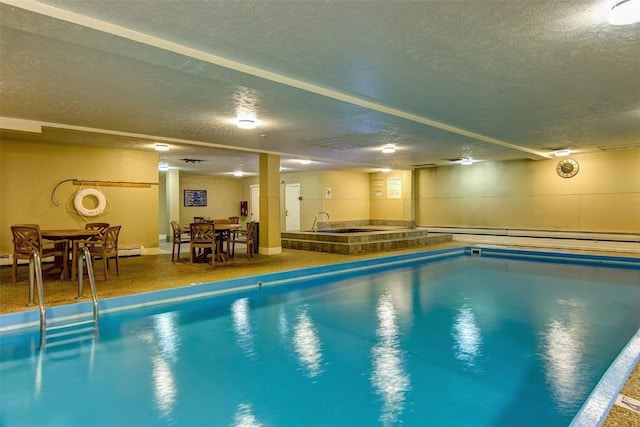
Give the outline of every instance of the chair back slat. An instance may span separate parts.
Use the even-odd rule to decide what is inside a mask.
[[[191,242],[192,244],[205,243],[212,243],[215,239],[215,223],[204,223],[194,223],[190,224]]]
[[[85,229],[88,230],[94,230],[99,231],[99,234],[88,238],[85,240],[103,240],[105,234],[110,225],[109,223],[100,222],[96,222],[94,223],[88,223],[85,225]]]
[[[104,252],[108,253],[118,252],[118,243],[119,233],[121,229],[121,226],[108,227],[104,235]]]
[[[11,226],[14,246],[14,253],[18,253],[21,255],[30,255],[31,251],[34,250],[42,256],[42,238],[39,226],[35,224],[25,224],[21,225],[17,225]]]

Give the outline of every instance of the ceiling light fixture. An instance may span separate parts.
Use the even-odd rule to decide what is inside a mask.
[[[562,157],[569,156],[571,153],[572,152],[568,149],[562,149],[564,150],[559,150],[554,153],[555,156],[558,157]]]
[[[238,177],[242,177],[244,175],[242,170],[236,170],[233,172],[233,176]]]
[[[395,153],[396,149],[394,145],[387,145],[382,148],[382,153],[387,154]]]
[[[469,165],[473,164],[473,160],[471,158],[467,157],[462,159],[461,162],[462,165]]]
[[[159,143],[155,143],[154,145],[154,149],[157,151],[161,151],[162,152],[171,150],[168,144]]]
[[[380,169],[380,172],[385,173],[387,173],[391,171],[391,169],[389,168],[384,168]]]
[[[640,22],[640,0],[624,0],[614,5],[610,11],[608,20],[611,25],[628,25]]]
[[[307,165],[311,163],[311,161],[309,160],[299,160],[299,163],[303,165]]]
[[[255,120],[249,119],[238,119],[237,124],[238,128],[243,129],[253,129],[257,126]]]
[[[162,163],[160,165],[159,163],[158,170],[161,171],[168,171],[170,169],[168,164]]]

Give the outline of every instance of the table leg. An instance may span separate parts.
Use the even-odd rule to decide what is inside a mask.
[[[76,280],[77,273],[78,254],[79,242],[77,241],[73,241],[71,242],[72,246],[72,252],[71,273],[71,280],[74,281]]]
[[[61,280],[66,280],[68,277],[68,271],[64,261],[64,256],[55,255],[54,259],[54,263],[43,271],[43,273],[48,273],[48,272],[56,269],[60,269],[60,276],[59,276]],[[67,246],[65,242],[56,242],[55,245],[56,249],[62,251]]]

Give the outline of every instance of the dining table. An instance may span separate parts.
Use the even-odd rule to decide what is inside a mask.
[[[71,280],[76,280],[76,270],[75,265],[77,265],[79,246],[81,242],[101,234],[99,230],[75,229],[46,229],[41,231],[42,238],[48,240],[62,243],[67,242],[71,245],[72,261],[71,260],[72,268],[70,269],[71,275]],[[69,266],[64,264],[62,257],[56,257],[53,265],[46,270],[61,268],[63,279],[69,279]]]

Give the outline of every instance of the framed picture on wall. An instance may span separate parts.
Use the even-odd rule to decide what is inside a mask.
[[[207,207],[207,190],[184,190],[184,207]]]

